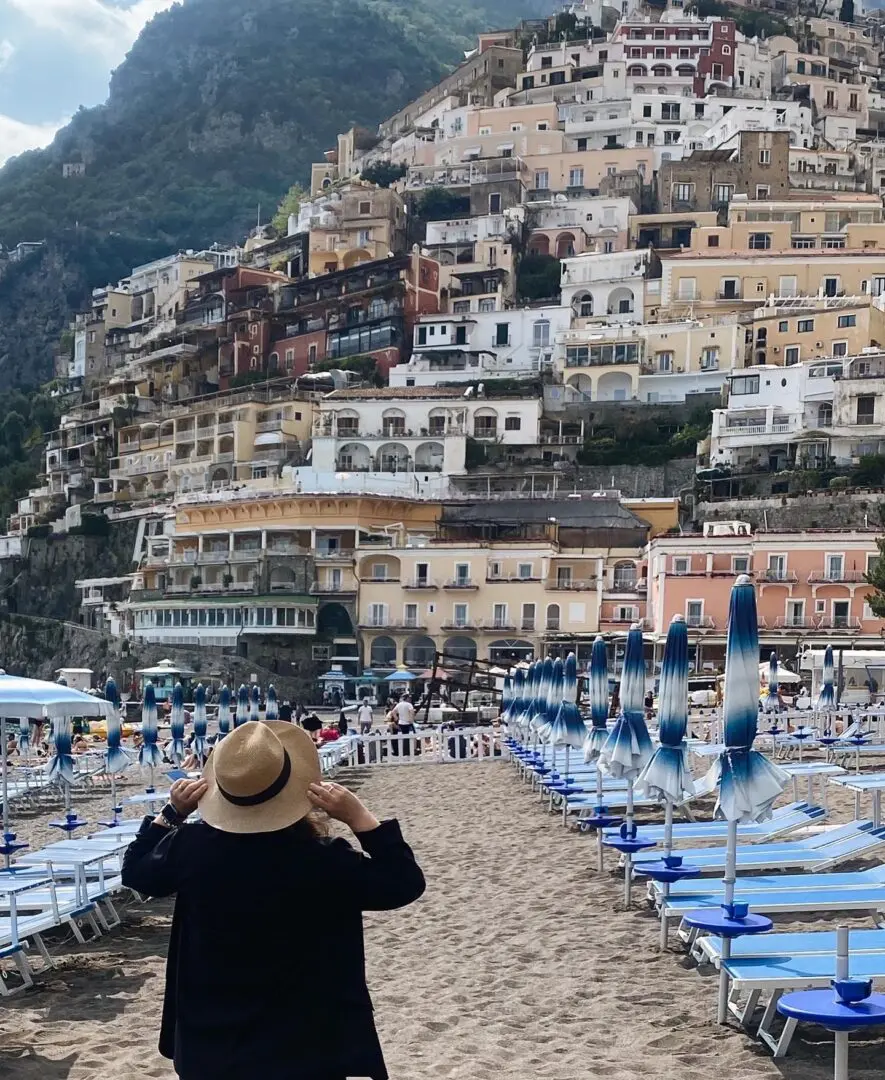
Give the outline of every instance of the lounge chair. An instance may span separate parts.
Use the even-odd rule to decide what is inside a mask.
[[[885,864],[853,872],[803,873],[767,875],[740,877],[736,879],[735,888],[748,897],[754,893],[790,890],[830,888],[849,888],[861,885],[877,884],[885,885]],[[721,879],[704,879],[702,883],[695,879],[675,882],[669,886],[669,898],[696,895],[709,896],[713,894],[724,894],[725,886]],[[659,883],[651,882],[649,886],[650,896],[656,900],[662,893]]]
[[[732,939],[730,960],[752,957],[765,957],[769,958],[788,956],[834,955],[837,947],[837,933],[833,931],[800,931],[796,932],[775,932]],[[885,952],[885,930],[880,929],[850,929],[849,934],[850,953]],[[704,936],[697,939],[697,958],[718,967],[722,954],[722,938],[715,936]]]
[[[764,842],[799,828],[825,821],[827,814],[824,809],[805,802],[795,802],[775,810],[768,821],[738,824],[738,838],[749,843]],[[691,840],[705,840],[726,839],[728,830],[728,822],[716,821],[680,823],[673,825],[673,840],[676,845]],[[648,825],[638,828],[639,838],[660,843],[664,841],[664,825]]]
[[[811,868],[821,871],[849,858],[869,855],[885,842],[885,827],[874,828],[871,822],[867,821],[832,827],[803,840],[738,845],[736,855],[737,870],[774,870],[780,868]],[[723,873],[726,865],[726,848],[722,847],[685,849],[679,851],[685,862],[700,867],[702,873]],[[660,851],[649,850],[635,854],[634,862],[639,868],[644,861],[655,861],[660,858]]]

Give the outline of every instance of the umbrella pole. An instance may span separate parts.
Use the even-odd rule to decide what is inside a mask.
[[[599,761],[597,758],[596,765],[596,780],[597,814],[602,814],[603,796],[603,782],[602,773],[599,767]],[[600,828],[596,828],[598,872],[602,872],[604,868],[604,857],[603,830]]]
[[[3,843],[5,850],[5,863],[7,870],[11,864],[11,855],[9,847],[9,820],[8,797],[8,764],[6,730],[6,719],[0,716],[0,754],[2,758],[2,794],[3,804],[2,809]]]
[[[726,868],[723,881],[725,888],[723,907],[728,908],[733,904],[736,874],[737,820],[731,820],[728,826],[726,857]],[[726,969],[726,961],[730,958],[731,948],[731,939],[723,936],[721,949],[720,974],[717,1016],[717,1022],[724,1025],[727,1021],[729,988],[730,981]]]
[[[665,805],[664,844],[664,861],[672,854],[673,806],[671,799],[667,798]],[[662,885],[660,929],[660,951],[666,951],[668,943],[668,929],[665,914],[665,909],[669,893],[670,883],[665,881]]]
[[[626,801],[626,839],[631,839],[635,836],[633,797],[633,779],[628,779]],[[625,853],[625,867],[624,896],[626,909],[630,909],[631,904],[632,880],[632,855],[629,851]]]

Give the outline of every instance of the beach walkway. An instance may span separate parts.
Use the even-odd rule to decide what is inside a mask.
[[[409,766],[362,771],[353,778],[363,798],[378,815],[398,815],[429,879],[426,897],[405,911],[366,916],[368,973],[391,1080],[711,1080],[717,1075],[743,1080],[826,1080],[832,1075],[832,1038],[817,1029],[800,1033],[787,1060],[776,1064],[746,1037],[714,1024],[714,981],[684,967],[678,955],[657,956],[657,927],[645,911],[622,912],[620,880],[592,872],[593,842],[562,830],[558,816],[545,816],[505,763]],[[75,953],[48,979],[49,990],[13,1000],[0,1013],[0,1076],[26,1080],[173,1080],[172,1068],[155,1053],[169,907],[156,902],[127,914],[122,931]],[[851,1047],[852,1080],[880,1080],[880,1043],[859,1039]]]

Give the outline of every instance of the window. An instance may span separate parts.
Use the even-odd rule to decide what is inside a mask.
[[[497,214],[501,212],[502,206],[502,197],[500,193],[491,193],[488,198],[489,212],[491,214]]]
[[[794,297],[798,295],[798,277],[794,275],[785,275],[779,277],[778,293],[782,297]]]
[[[721,80],[723,76],[723,65],[715,62],[712,66],[712,78],[715,80]]]
[[[583,168],[577,167],[570,168],[569,177],[569,187],[574,188],[583,188],[584,184],[584,172]]]
[[[703,601],[699,600],[688,600],[686,603],[686,622],[689,627],[698,627],[702,625],[703,619]]]
[[[784,580],[786,576],[786,571],[787,557],[783,554],[769,555],[768,566],[766,576],[771,580]]]
[[[732,571],[735,575],[749,573],[750,564],[750,560],[749,556],[734,556],[732,559]]]
[[[649,104],[643,106],[643,118],[652,118],[652,106]]]
[[[493,605],[493,625],[495,629],[505,629],[508,625],[508,621],[507,604],[503,603],[497,603]]]
[[[479,312],[489,312],[497,310],[496,300],[493,298],[483,298],[479,302],[478,308]],[[468,301],[468,306],[466,310],[470,310]]]
[[[857,397],[856,408],[856,424],[874,424],[875,401],[875,397],[871,395],[865,395]]]
[[[805,600],[788,600],[786,606],[786,616],[785,620],[787,627],[800,629],[804,628],[805,620]]]
[[[800,358],[800,346],[787,346],[784,353],[785,359],[785,366],[791,366],[797,364]]]
[[[470,564],[459,563],[455,565],[455,580],[457,584],[469,584],[470,580]]]
[[[726,184],[718,184],[714,186],[713,201],[718,204],[726,204],[730,202],[734,191],[734,185]]]
[[[832,619],[833,627],[837,629],[848,629],[850,622],[850,601],[846,600],[834,600],[832,603]]]
[[[760,387],[760,379],[759,375],[752,375],[750,376],[740,376],[736,377],[731,380],[731,394],[737,396],[753,394],[758,394]]]
[[[751,250],[766,250],[771,248],[771,233],[750,233],[748,245]]]
[[[548,347],[550,343],[550,329],[551,325],[548,320],[539,320],[533,323],[533,347],[538,348]]]
[[[453,314],[462,314],[469,313],[471,309],[471,300],[457,300],[453,302],[452,308]]]
[[[678,278],[677,285],[677,299],[682,300],[693,300],[697,298],[697,279],[692,277]]]
[[[827,554],[825,560],[825,575],[827,579],[837,581],[841,580],[843,576],[844,556],[841,554]]]
[[[673,572],[677,575],[685,575],[690,573],[691,561],[689,557],[675,557],[673,561]]]
[[[770,198],[770,185],[756,185],[756,192],[755,196],[756,200],[762,200]]]
[[[709,371],[718,369],[719,365],[719,351],[718,347],[707,347],[702,350],[701,359],[701,370]]]
[[[522,580],[530,580],[533,576],[533,563],[520,563],[518,566],[518,577]]]
[[[469,609],[467,603],[457,603],[453,605],[453,625],[459,628],[463,628],[469,626],[468,613]]]
[[[673,352],[660,352],[656,354],[657,371],[662,372],[669,372],[672,370],[673,360]]]
[[[694,194],[694,183],[674,183],[672,187],[672,199],[674,203],[686,203],[692,201]]]
[[[678,121],[680,118],[680,105],[677,103],[664,103],[661,107],[661,119],[669,121]]]
[[[498,347],[509,345],[509,323],[497,323],[495,329],[495,345]]]
[[[505,419],[505,426],[504,424],[505,431],[517,431],[521,430],[521,418],[517,416],[507,416]]]
[[[372,229],[362,229],[358,230],[357,245],[359,247],[367,247],[371,241]]]
[[[818,404],[817,415],[817,427],[828,427],[832,425],[833,411],[833,406],[831,402],[822,402]]]
[[[825,107],[830,108],[835,107],[835,92],[832,90],[827,90],[826,92]]]
[[[839,315],[837,322],[838,328],[856,327],[856,314],[850,314],[848,315]]]
[[[833,342],[831,352],[834,357],[843,357],[848,355],[848,343],[845,341],[838,341]]]
[[[371,205],[370,201],[361,201],[359,204],[359,215],[371,215]]]
[[[797,323],[797,331],[800,333],[811,333],[814,329],[814,319],[800,319]]]
[[[549,170],[537,170],[534,175],[534,185],[536,190],[549,190]]]
[[[789,324],[787,320],[783,320],[778,323],[778,333],[784,333],[788,332]]]
[[[387,604],[382,604],[374,603],[369,605],[369,626],[382,627],[388,625]]]
[[[721,51],[723,56],[730,55],[731,53],[731,49],[730,45],[722,45]]]
[[[560,606],[557,604],[548,604],[546,611],[546,629],[549,631],[559,631],[561,626]]]

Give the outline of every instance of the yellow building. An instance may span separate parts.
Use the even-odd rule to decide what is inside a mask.
[[[311,275],[321,275],[404,252],[406,236],[406,222],[403,199],[397,192],[354,180],[338,187],[302,206],[298,218],[298,231],[309,231],[309,267]]]

